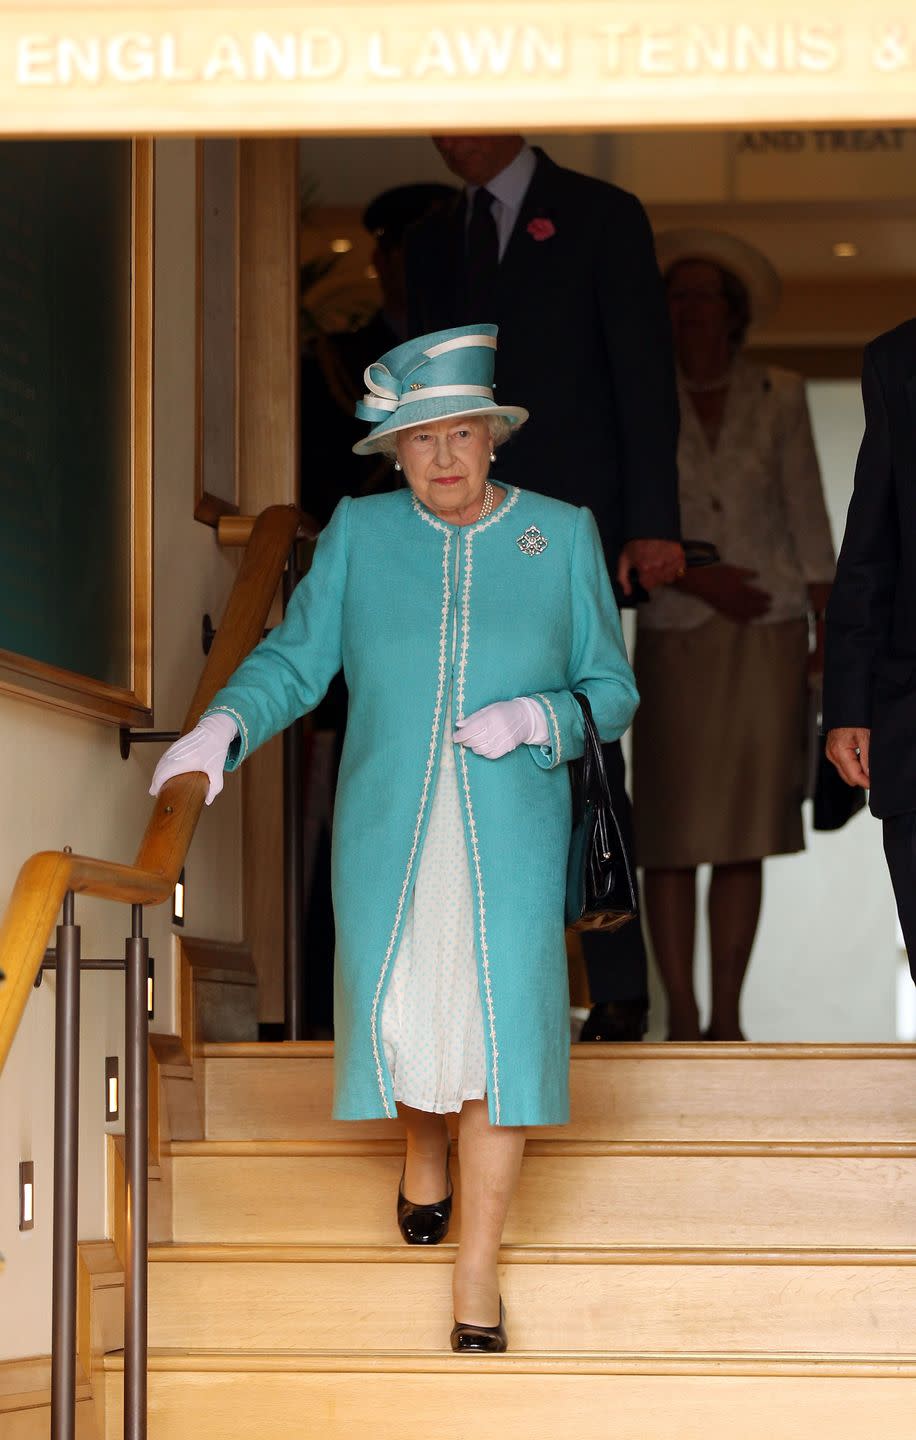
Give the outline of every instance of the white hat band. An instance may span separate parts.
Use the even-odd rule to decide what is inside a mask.
[[[492,387],[456,384],[422,387],[416,390],[406,392],[397,399],[384,397],[373,394],[364,394],[363,405],[372,409],[391,413],[408,404],[429,399],[450,396],[472,396],[493,399]]]

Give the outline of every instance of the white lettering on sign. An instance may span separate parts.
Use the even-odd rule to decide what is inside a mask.
[[[517,34],[515,28],[506,26],[501,33],[484,29],[475,32],[459,31],[456,36],[457,50],[466,73],[474,76],[487,73],[499,76],[506,74],[515,56],[517,44]]]
[[[212,48],[203,70],[202,77],[205,82],[224,78],[244,80],[248,77],[240,44],[231,36],[225,35],[218,38]]]
[[[19,85],[49,85],[54,83],[53,65],[54,61],[54,41],[45,36],[25,36],[19,42],[17,48],[16,80]]]
[[[367,60],[369,74],[379,79],[403,79],[404,71],[400,66],[390,63],[386,57],[386,38],[381,31],[371,32],[368,38],[368,53]]]
[[[118,37],[112,44],[109,51],[109,64],[113,78],[128,84],[137,83],[154,78],[156,71],[155,47],[150,37],[145,35],[127,35]]]
[[[702,74],[782,74],[796,72],[821,72],[835,68],[841,59],[839,37],[835,25],[758,24],[740,23],[702,26],[694,24],[669,28],[613,24],[600,27],[605,44],[605,67],[608,73],[651,77]]]
[[[15,47],[15,78],[20,87],[174,84],[289,84],[330,80],[346,71],[352,82],[454,82],[574,76],[586,85],[610,78],[628,80],[702,79],[711,76],[761,78],[828,74],[854,59],[881,75],[913,67],[916,30],[904,23],[877,29],[855,55],[844,28],[832,22],[686,22],[682,24],[612,23],[576,30],[558,20],[557,26],[516,23],[444,27],[407,31],[378,27],[350,38],[332,28],[276,31],[255,28],[243,34],[126,31],[113,34],[33,33],[20,36]]]
[[[440,29],[433,29],[426,38],[426,42],[412,69],[413,77],[421,79],[431,72],[438,72],[453,77],[458,73],[457,64],[448,33]]]

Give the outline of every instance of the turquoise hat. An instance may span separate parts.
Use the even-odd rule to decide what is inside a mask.
[[[493,383],[497,325],[476,324],[433,332],[396,346],[367,368],[364,377],[368,392],[356,406],[356,417],[374,424],[368,435],[351,448],[359,455],[376,451],[384,437],[426,422],[474,414],[503,416],[515,426],[525,422],[529,413],[521,407],[496,404]]]

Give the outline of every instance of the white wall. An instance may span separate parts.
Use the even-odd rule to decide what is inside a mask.
[[[749,1039],[763,1041],[889,1041],[897,1036],[896,989],[900,955],[895,936],[896,911],[883,856],[880,824],[863,811],[838,833],[813,833],[807,823],[807,851],[802,855],[773,858],[765,863],[763,914],[743,999],[744,1030]],[[836,548],[842,539],[863,419],[858,383],[838,381],[809,384],[808,396]],[[709,968],[705,924],[700,922],[697,949],[697,982],[704,999],[704,1024],[708,1017]],[[664,1035],[664,1000],[653,974],[652,1038]],[[700,888],[705,893],[709,874],[701,871]]]
[[[234,574],[234,563],[219,551],[212,530],[194,522],[194,146],[192,141],[166,141],[156,145],[154,682],[156,728],[178,728],[203,664],[199,637],[202,612],[219,618]],[[0,695],[0,748],[5,824],[0,831],[0,905],[5,904],[20,864],[35,850],[70,845],[79,852],[132,861],[149,812],[148,783],[160,747],[138,746],[127,763],[119,759],[117,729]],[[53,977],[34,993],[0,1081],[0,1250],[7,1264],[0,1274],[0,1359],[48,1353],[50,1348],[51,1116],[53,1093]],[[104,1056],[119,1053],[123,1075],[123,979],[95,973],[84,977],[82,995],[80,1237],[101,1238],[106,1232],[104,1193]],[[240,787],[229,782],[217,808],[204,813],[187,866],[187,933],[236,940],[241,934]],[[124,906],[77,900],[84,956],[121,955],[130,918]],[[173,1029],[170,915],[160,906],[147,912],[147,931],[157,963],[157,1011],[153,1028]],[[33,1232],[18,1232],[18,1164],[22,1158],[35,1162],[36,1222]]]

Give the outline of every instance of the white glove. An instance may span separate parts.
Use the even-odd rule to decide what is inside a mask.
[[[521,697],[515,699],[491,704],[460,721],[453,736],[454,742],[464,744],[483,757],[491,759],[499,758],[523,744],[544,744],[549,738],[547,719],[542,706],[532,698]]]
[[[149,793],[156,797],[166,781],[178,775],[196,772],[204,772],[210,781],[205,803],[209,806],[223,788],[223,772],[228,750],[238,731],[235,721],[226,713],[216,713],[204,717],[192,730],[172,744],[164,753],[155,767]]]

